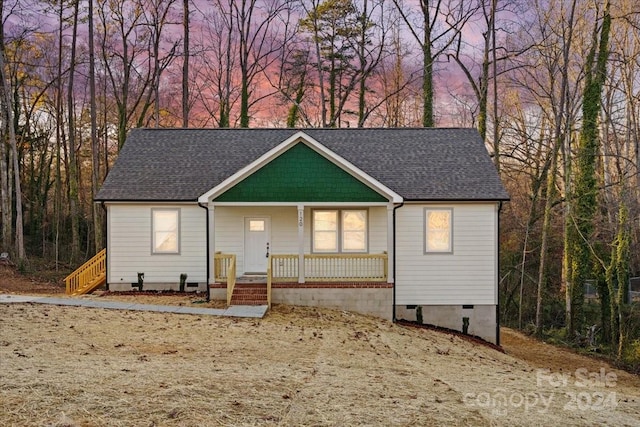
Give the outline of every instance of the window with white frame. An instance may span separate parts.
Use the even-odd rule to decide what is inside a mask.
[[[449,208],[426,208],[424,217],[425,227],[425,253],[453,253],[453,209]]]
[[[157,254],[175,254],[179,253],[180,209],[152,209],[152,253]]]
[[[327,253],[348,252],[360,253],[367,252],[368,242],[367,211],[363,209],[345,209],[341,210],[336,209],[332,210],[313,210],[313,252]]]

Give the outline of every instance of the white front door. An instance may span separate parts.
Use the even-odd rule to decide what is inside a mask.
[[[270,219],[267,217],[246,217],[245,222],[244,253],[244,266],[245,274],[265,274],[267,270],[267,262],[270,251]]]

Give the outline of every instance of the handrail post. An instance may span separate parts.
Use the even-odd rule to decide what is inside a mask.
[[[227,305],[230,305],[234,289],[236,280],[236,256],[231,254],[229,264],[227,267]]]
[[[267,304],[269,310],[271,307],[271,302],[272,280],[272,259],[270,254],[268,258],[267,275]]]
[[[384,254],[383,259],[384,268],[383,275],[384,282],[388,282],[389,278],[388,273],[388,255],[386,254]]]

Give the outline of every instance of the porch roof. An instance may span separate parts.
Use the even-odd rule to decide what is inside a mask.
[[[393,129],[367,128],[363,129],[135,129],[131,131],[116,162],[95,199],[99,201],[193,201],[264,155],[292,136],[301,131],[407,200],[441,201],[508,200],[508,195],[476,129],[452,128],[407,128]]]

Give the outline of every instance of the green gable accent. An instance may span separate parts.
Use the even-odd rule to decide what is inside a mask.
[[[298,143],[265,165],[213,200],[220,202],[387,202],[387,199],[334,164],[303,143]]]

